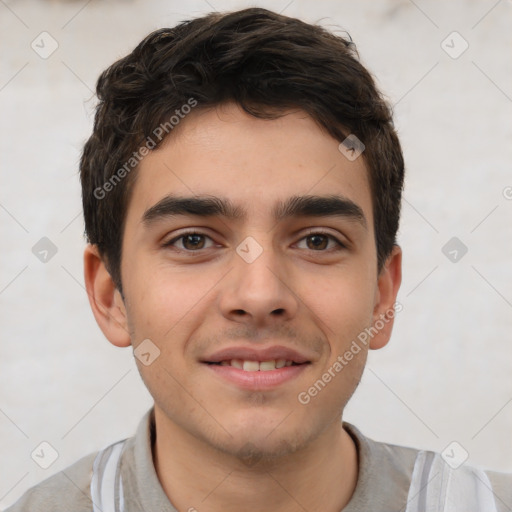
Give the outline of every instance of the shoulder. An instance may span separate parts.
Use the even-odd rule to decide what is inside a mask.
[[[50,510],[54,512],[92,512],[92,502],[90,496],[90,485],[93,464],[97,451],[78,460],[78,461],[27,490],[15,504],[8,508],[5,512],[46,512]]]
[[[359,461],[366,471],[378,474],[384,476],[388,475],[393,477],[393,481],[406,488],[410,482],[413,469],[419,450],[411,447],[403,446],[374,440],[364,435],[355,425],[345,422],[343,422],[345,428],[352,437],[356,444],[359,456]]]
[[[512,508],[512,473],[499,472],[485,469],[476,465],[464,464],[459,467],[451,467],[445,460],[442,454],[434,451],[411,448],[393,444],[371,441],[374,451],[379,454],[380,461],[387,459],[387,464],[393,466],[396,475],[402,475],[405,483],[411,483],[415,465],[423,459],[425,463],[421,466],[423,472],[429,468],[428,459],[431,465],[430,476],[435,477],[436,473],[440,475],[445,473],[447,482],[451,481],[450,488],[460,486],[464,482],[466,486],[466,491],[475,493],[474,500],[484,500],[484,496],[493,497],[495,506],[497,512],[510,512]],[[431,480],[430,485],[436,484]],[[460,482],[455,485],[455,481]]]
[[[365,436],[359,429],[352,424],[344,421],[343,424],[346,431],[350,434],[356,445],[358,456],[358,480],[348,510],[352,511],[359,510],[399,510],[406,503],[413,470],[418,451],[412,448],[395,445],[377,441]]]
[[[494,501],[495,507],[490,509],[499,512],[510,512],[512,508],[512,474],[487,470],[468,464],[456,467],[450,466],[439,452],[424,450],[373,440],[363,435],[354,425],[344,422],[344,426],[353,437],[358,448],[362,472],[361,478],[371,489],[377,489],[384,503],[398,503],[403,506],[416,495],[418,500],[422,494],[437,495],[449,489],[453,492],[457,492],[457,488],[464,486],[466,494],[472,499],[485,503]]]
[[[506,473],[487,470],[485,472],[491,484],[498,512],[510,512],[512,509],[512,473]]]

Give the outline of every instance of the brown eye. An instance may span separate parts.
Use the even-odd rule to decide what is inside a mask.
[[[205,248],[206,240],[211,238],[202,233],[194,232],[189,232],[187,233],[183,233],[179,236],[167,242],[162,246],[167,247],[174,247],[179,250],[191,252],[200,250]]]
[[[311,242],[312,243],[308,243],[308,248],[315,249],[315,250],[320,249],[324,249],[327,247],[328,243],[328,237],[324,235],[314,234],[316,235],[311,235],[306,238],[307,240]]]
[[[327,252],[346,249],[346,245],[341,242],[335,237],[329,233],[319,232],[311,232],[300,241],[306,240],[306,249],[308,249],[317,252]],[[333,242],[333,244],[329,249],[329,242]]]
[[[202,238],[202,235],[196,234],[189,234],[182,237],[183,239],[183,246],[187,249],[193,250],[195,249],[199,249],[203,248],[204,244],[204,238]]]

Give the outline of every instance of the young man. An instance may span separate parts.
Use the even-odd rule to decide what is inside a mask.
[[[88,244],[84,257],[86,286],[94,316],[106,337],[114,346],[133,347],[139,371],[155,402],[144,417],[135,436],[84,458],[28,491],[8,512],[29,511],[221,512],[231,511],[337,511],[352,512],[427,511],[502,512],[512,509],[512,477],[449,463],[438,454],[372,441],[341,417],[360,380],[369,350],[383,347],[390,339],[401,279],[401,249],[396,243],[404,169],[403,157],[389,110],[367,70],[359,63],[353,44],[318,27],[262,9],[253,8],[226,14],[213,14],[152,33],[129,55],[112,65],[99,78],[97,89],[99,99],[93,133],[85,146],[80,166]]]

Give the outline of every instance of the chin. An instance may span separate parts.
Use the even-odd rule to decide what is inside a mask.
[[[264,421],[257,415],[249,421],[246,417],[244,422],[233,421],[227,429],[233,436],[210,440],[211,445],[219,450],[240,460],[247,465],[262,464],[266,462],[270,464],[281,458],[294,453],[307,446],[320,434],[321,429],[317,428],[318,432],[304,421],[295,421],[291,424],[286,422],[287,413],[274,418],[269,422],[268,416]],[[290,419],[295,415],[291,414]]]
[[[246,466],[266,466],[274,464],[277,460],[292,454],[299,450],[304,446],[304,440],[290,437],[291,436],[277,436],[273,439],[259,435],[251,435],[245,432],[245,435],[224,445],[217,446],[216,448],[225,453],[237,459]]]

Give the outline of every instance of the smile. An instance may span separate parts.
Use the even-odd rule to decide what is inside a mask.
[[[216,363],[212,362],[208,363],[204,363],[205,367],[213,373],[215,377],[226,383],[233,385],[244,390],[253,391],[268,391],[273,390],[291,381],[296,378],[301,374],[310,366],[310,362],[296,363],[285,359],[265,361],[260,361],[235,359],[233,360],[226,360]]]
[[[226,360],[216,363],[208,363],[210,364],[214,364],[222,366],[229,366],[243,370],[247,372],[266,371],[270,371],[298,364],[290,360],[281,359],[265,361],[244,360],[238,359],[233,359],[231,360]]]

